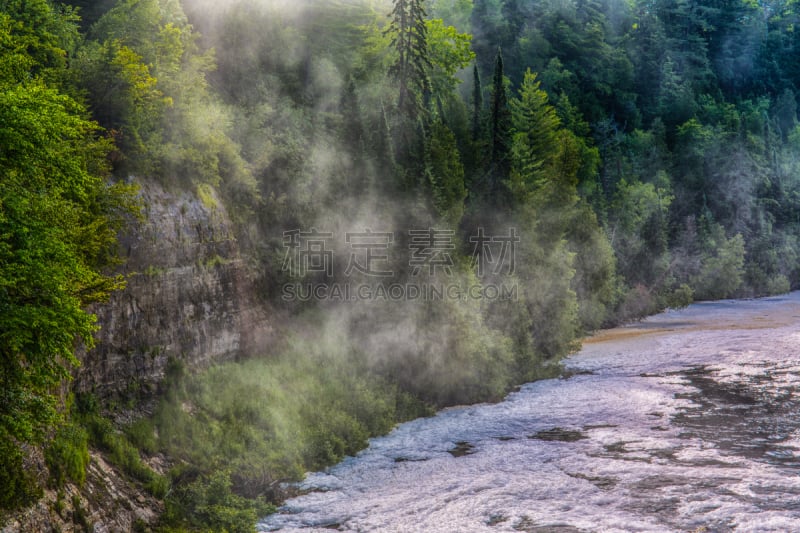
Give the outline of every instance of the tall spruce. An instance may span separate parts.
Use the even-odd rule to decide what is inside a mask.
[[[519,92],[519,98],[513,99],[510,103],[514,133],[512,146],[514,170],[520,174],[522,179],[531,184],[542,179],[542,170],[548,166],[559,153],[559,133],[561,124],[554,107],[549,104],[547,93],[541,87],[541,82],[537,79],[537,75],[528,69]]]
[[[365,166],[365,156],[366,150],[363,125],[361,117],[355,81],[351,74],[344,85],[340,99],[341,119],[342,117],[341,132],[342,146],[347,150],[350,165],[347,171],[348,190],[341,190],[342,193],[357,195],[365,192],[368,178]]]
[[[363,150],[363,127],[360,114],[356,85],[354,78],[350,75],[344,85],[340,99],[340,105],[342,120],[342,140],[350,149],[353,154],[360,154]]]
[[[395,0],[391,16],[391,22],[385,33],[394,35],[391,43],[397,53],[397,58],[389,69],[389,75],[398,83],[398,110],[401,115],[412,122],[425,114],[425,101],[429,98],[430,84],[427,71],[431,64],[428,56],[426,14],[423,4],[425,0]]]
[[[398,170],[394,150],[394,143],[385,107],[381,104],[381,109],[376,126],[377,133],[374,137],[372,150],[375,155],[376,166],[387,178],[396,179]],[[368,178],[370,182],[370,186],[375,186],[373,173],[368,173]]]
[[[482,88],[479,71],[477,64],[473,65],[473,80],[472,103],[473,108],[472,113],[471,128],[472,140],[476,141],[481,137],[482,131],[483,96],[482,92]]]
[[[496,192],[500,182],[508,177],[510,171],[511,131],[511,113],[509,108],[507,90],[505,81],[502,51],[498,48],[495,64],[491,102],[491,118],[490,122],[491,130],[491,169],[489,179],[490,192]]]

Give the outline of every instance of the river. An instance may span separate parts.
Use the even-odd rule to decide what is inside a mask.
[[[667,312],[628,326],[602,332],[586,341],[581,351],[565,360],[567,377],[528,383],[499,403],[447,409],[432,417],[402,424],[387,436],[371,440],[369,448],[324,472],[310,474],[300,487],[308,493],[287,501],[280,511],[259,523],[259,530],[418,532],[502,532],[722,531],[785,532],[800,530],[800,292],[785,296],[755,300],[698,303],[682,310]]]

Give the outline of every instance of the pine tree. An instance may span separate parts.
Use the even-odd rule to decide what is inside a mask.
[[[425,115],[425,101],[430,97],[430,85],[427,70],[431,65],[428,55],[427,40],[427,27],[425,23],[426,13],[423,4],[425,0],[395,0],[391,15],[392,19],[386,33],[393,34],[391,45],[397,50],[397,58],[389,70],[389,74],[398,84],[398,110],[402,116],[413,121],[421,115]]]
[[[500,182],[508,177],[510,169],[511,129],[511,118],[505,81],[502,51],[498,49],[495,64],[491,102],[491,170],[489,178],[489,184],[490,192],[496,192]]]
[[[359,155],[363,150],[364,138],[363,131],[363,127],[360,115],[355,81],[352,76],[348,76],[347,81],[343,89],[340,100],[340,104],[342,119],[342,134],[343,142],[350,148],[352,155]]]
[[[428,157],[430,168],[429,176],[433,205],[441,217],[454,225],[459,222],[463,213],[464,202],[467,193],[464,183],[464,169],[459,156],[455,135],[441,120],[437,120],[431,127],[431,135],[427,143]]]
[[[483,96],[479,70],[477,64],[475,64],[473,68],[473,83],[472,100],[473,110],[471,124],[472,141],[476,141],[481,137],[482,131]]]
[[[346,169],[349,186],[349,191],[341,191],[355,195],[365,192],[366,183],[368,178],[365,167],[365,153],[364,130],[361,118],[355,82],[352,76],[348,76],[340,98],[340,106],[342,119],[341,132],[342,145],[347,151],[349,158],[349,168]]]
[[[386,111],[382,105],[377,128],[377,134],[375,138],[373,149],[376,158],[377,170],[385,174],[387,178],[396,179],[398,169],[394,153],[393,140],[391,133]]]
[[[549,163],[558,152],[558,141],[560,122],[555,110],[548,102],[548,96],[545,91],[541,89],[541,82],[537,79],[536,74],[528,70],[525,75],[518,99],[514,99],[510,104],[512,111],[512,121],[514,129],[513,151],[514,167],[526,181],[535,180],[541,169]]]

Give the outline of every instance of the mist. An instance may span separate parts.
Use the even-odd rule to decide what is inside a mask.
[[[517,0],[240,0],[120,0],[97,6],[71,2],[85,18],[78,26],[69,12],[53,17],[52,48],[33,49],[29,76],[73,99],[99,126],[97,138],[111,182],[158,187],[223,221],[236,257],[195,258],[191,267],[206,275],[236,261],[234,281],[255,308],[244,325],[254,340],[228,360],[192,366],[177,352],[147,394],[119,400],[135,414],[122,416],[109,398],[79,397],[73,421],[91,445],[102,449],[164,502],[167,527],[235,529],[274,509],[306,471],[322,469],[365,447],[369,438],[388,432],[395,424],[452,405],[500,400],[519,384],[559,374],[559,360],[577,350],[585,334],[699,300],[778,294],[800,286],[800,204],[797,58],[793,34],[796,6],[777,8],[740,1],[713,9],[692,9],[677,1],[524,2]],[[192,306],[213,308],[214,302],[191,302]]]

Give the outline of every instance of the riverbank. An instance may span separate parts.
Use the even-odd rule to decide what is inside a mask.
[[[800,528],[795,506],[800,490],[796,475],[800,466],[800,421],[796,396],[800,380],[799,338],[800,293],[756,300],[704,302],[595,335],[564,363],[573,377],[529,383],[500,403],[444,410],[433,417],[403,424],[387,436],[372,440],[369,449],[324,472],[312,474],[301,486],[308,494],[292,500],[261,524],[261,530],[308,528],[312,531],[335,527],[343,531],[534,531],[556,527],[564,531],[788,531]]]
[[[321,470],[332,465],[331,473],[374,452],[365,448],[402,432],[475,409],[504,405],[540,384],[573,384],[609,371],[650,376],[700,367],[692,377],[679,377],[714,389],[703,362],[645,356],[667,335],[695,336],[710,332],[723,333],[757,331],[789,327],[797,320],[787,306],[777,305],[768,312],[759,312],[765,302],[791,302],[798,299],[797,293],[781,298],[698,303],[680,311],[670,311],[625,326],[601,331],[585,339],[582,351],[567,358],[562,378],[553,380],[558,371],[527,384],[500,403],[447,408],[434,415],[433,408],[371,373],[357,358],[346,358],[344,346],[323,350],[301,343],[279,357],[227,363],[199,373],[186,373],[179,365],[171,367],[160,399],[151,403],[146,417],[119,423],[119,434],[101,417],[89,398],[78,397],[75,416],[88,430],[94,450],[91,461],[104,465],[116,484],[130,485],[128,500],[137,505],[136,491],[157,507],[159,516],[132,513],[131,524],[140,514],[139,527],[202,529],[212,527],[248,532],[257,519],[296,494],[341,488],[316,485],[323,474],[312,474],[307,481],[301,481],[307,471]],[[479,454],[485,439],[502,443],[535,436],[544,442],[582,442],[612,429],[598,427],[613,422],[598,420],[581,423],[556,422],[520,435],[500,429],[476,439],[457,424],[464,422],[469,429],[473,422],[456,417],[434,443],[415,450],[415,436],[406,435],[403,446],[412,443],[411,449],[396,448],[389,464],[428,462],[433,452],[456,458]],[[90,499],[73,505],[70,494],[82,494],[80,487],[68,485],[63,497],[53,492],[49,506],[67,508],[58,515],[85,517],[86,524],[107,520],[94,512]],[[569,395],[551,400],[554,412],[571,401]],[[606,442],[611,451],[630,454],[628,447]],[[619,350],[638,354],[634,360],[619,359]],[[750,321],[742,321],[742,311],[753,307]],[[581,474],[603,484],[603,474]],[[646,452],[643,456],[627,455],[635,460],[650,460]],[[657,407],[652,410],[668,417],[673,415]],[[394,429],[395,425],[422,416],[418,419]],[[293,509],[295,500],[289,500],[285,509]],[[675,363],[674,367],[661,368],[663,362]]]

